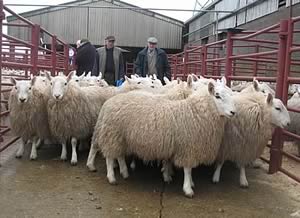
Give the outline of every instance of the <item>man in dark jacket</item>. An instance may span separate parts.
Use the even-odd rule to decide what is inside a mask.
[[[97,49],[97,56],[96,67],[94,68],[94,72],[96,71],[97,73],[102,72],[103,77],[106,82],[110,85],[119,85],[120,81],[124,79],[124,64],[122,52],[122,49],[114,46],[115,41],[115,37],[113,36],[109,36],[105,38],[105,46]]]
[[[164,50],[157,48],[157,40],[155,37],[151,37],[147,40],[148,42],[148,46],[138,53],[137,58],[135,62],[135,73],[143,77],[146,77],[146,75],[151,75],[156,74],[158,79],[160,79],[163,84],[165,84],[163,78],[165,75],[170,81],[171,79],[170,67],[169,65],[167,56]]]
[[[89,72],[93,70],[96,58],[96,49],[87,39],[83,39],[77,42],[77,52],[75,60],[75,62],[77,66],[76,75],[79,76],[83,74],[83,72],[85,72],[85,76]]]

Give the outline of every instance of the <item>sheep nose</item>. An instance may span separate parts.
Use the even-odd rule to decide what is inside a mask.
[[[53,96],[57,99],[59,99],[60,95],[55,95]]]
[[[153,86],[151,86],[151,88],[156,88]]]
[[[26,99],[25,98],[21,98],[19,99],[21,103],[24,103]]]
[[[232,114],[230,115],[235,115],[235,112],[233,111],[229,112]]]

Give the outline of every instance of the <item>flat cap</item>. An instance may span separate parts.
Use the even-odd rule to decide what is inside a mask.
[[[154,37],[149,37],[147,41],[149,43],[157,44],[158,40]]]
[[[110,41],[115,41],[115,37],[113,36],[108,36],[104,39]]]

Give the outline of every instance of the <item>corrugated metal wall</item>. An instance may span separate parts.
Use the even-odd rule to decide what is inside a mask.
[[[88,38],[95,44],[100,45],[104,44],[104,38],[108,35],[115,35],[117,45],[129,47],[145,47],[148,36],[154,36],[158,38],[160,47],[171,49],[180,49],[182,40],[182,26],[179,22],[175,25],[175,21],[171,22],[153,16],[149,16],[129,9],[124,9],[86,8],[68,8],[39,14],[27,18],[40,25],[51,32],[64,39],[69,43],[74,43],[79,39],[84,38]],[[25,31],[22,31],[15,29],[9,29],[9,34],[24,38],[29,34]],[[88,4],[92,6],[114,6],[113,4],[103,1],[99,1]]]
[[[242,11],[232,15],[230,17],[223,19],[228,13],[218,13],[218,29],[222,29],[233,28],[237,26],[241,25],[254,20],[261,17],[274,12],[278,10],[278,0],[267,0],[263,1],[257,2],[257,4]],[[233,11],[244,7],[258,0],[224,0],[217,2],[214,6],[214,10],[224,10]],[[204,13],[203,15],[194,20],[188,24],[190,28],[189,31],[191,32],[200,28],[195,24],[204,19],[205,15],[213,15],[213,18],[209,22],[213,22],[217,20],[217,16],[216,13]],[[210,31],[208,35],[204,35],[208,33],[204,31],[206,30],[201,30],[189,36],[189,42],[192,42],[198,39],[197,35],[201,35],[202,37],[209,36],[214,33],[214,31]],[[214,30],[216,25],[214,22],[209,29]],[[300,0],[293,0],[293,3],[300,2]],[[286,1],[289,2],[289,0]]]

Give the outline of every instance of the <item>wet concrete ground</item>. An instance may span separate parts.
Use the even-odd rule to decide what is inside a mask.
[[[163,184],[160,171],[157,167],[146,167],[141,164],[138,165],[136,171],[132,172],[128,180],[124,180],[118,175],[118,185],[114,186],[108,184],[106,177],[105,162],[101,157],[97,157],[97,173],[89,173],[85,166],[88,153],[86,152],[79,154],[79,164],[74,167],[68,162],[59,161],[60,147],[56,146],[44,146],[38,152],[39,158],[35,161],[29,161],[30,148],[26,149],[23,159],[15,159],[14,155],[17,147],[14,145],[0,155],[0,214],[0,218],[21,217],[35,217],[39,218],[58,217],[72,218],[91,217],[166,217],[174,218],[197,217],[237,217],[241,218],[252,217],[300,217],[300,185],[282,174],[267,175],[265,165],[263,169],[248,169],[247,172],[250,189],[241,189],[238,185],[238,170],[231,165],[226,165],[223,171],[220,184],[215,185],[210,182],[213,172],[213,168],[198,168],[193,171],[194,182],[196,186],[194,199],[189,199],[183,196],[182,190],[183,174],[181,170],[177,170],[172,184]]]

